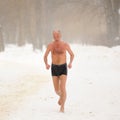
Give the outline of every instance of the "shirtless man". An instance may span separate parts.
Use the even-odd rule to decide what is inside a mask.
[[[52,63],[51,66],[51,71],[53,82],[54,87],[56,94],[60,96],[58,103],[60,106],[60,112],[64,112],[64,107],[66,99],[66,86],[67,74],[67,70],[66,51],[68,52],[70,56],[70,60],[68,66],[68,68],[71,68],[72,67],[72,63],[74,56],[74,55],[69,45],[63,41],[61,39],[61,35],[60,31],[53,31],[53,35],[54,41],[50,43],[47,47],[46,51],[44,55],[44,60],[46,67],[46,69],[49,69],[50,68],[50,64],[49,66],[47,58],[49,53],[51,52]]]

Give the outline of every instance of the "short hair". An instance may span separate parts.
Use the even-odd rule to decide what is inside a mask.
[[[61,33],[61,31],[59,30],[54,30],[53,33],[56,32]]]

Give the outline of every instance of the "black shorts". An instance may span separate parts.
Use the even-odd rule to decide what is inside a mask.
[[[51,68],[51,72],[52,76],[56,76],[67,75],[67,64],[66,63],[64,64],[58,65],[52,64]]]

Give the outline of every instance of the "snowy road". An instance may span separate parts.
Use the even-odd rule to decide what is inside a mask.
[[[0,78],[1,82],[0,80],[0,120],[3,120],[10,115],[12,111],[16,111],[22,104],[25,99],[29,96],[33,95],[35,93],[40,90],[42,84],[46,83],[48,81],[47,76],[48,75],[42,75],[35,71],[34,67],[29,66],[11,62],[6,61],[2,61],[1,60],[0,65],[2,69],[0,69],[1,73]],[[41,78],[43,79],[40,79]]]
[[[54,92],[50,74],[50,71],[46,71],[42,64],[37,61],[42,60],[42,54],[34,53],[32,52],[30,47],[28,46],[24,48],[9,48],[8,52],[0,54],[0,120],[74,120],[120,120],[120,61],[120,47],[109,48],[105,47],[83,46],[73,45],[72,47],[75,54],[75,60],[73,64],[73,69],[69,70],[69,74],[67,84],[67,90],[68,96],[67,94],[66,108],[65,113],[59,113],[59,107],[57,104],[58,97],[56,96]],[[24,53],[21,53],[21,49],[24,50]],[[21,57],[18,58],[18,52]],[[35,58],[34,60],[30,58]]]

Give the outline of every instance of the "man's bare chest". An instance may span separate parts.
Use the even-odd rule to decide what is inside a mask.
[[[53,55],[54,54],[64,54],[65,52],[65,46],[62,44],[54,44],[52,48]]]

